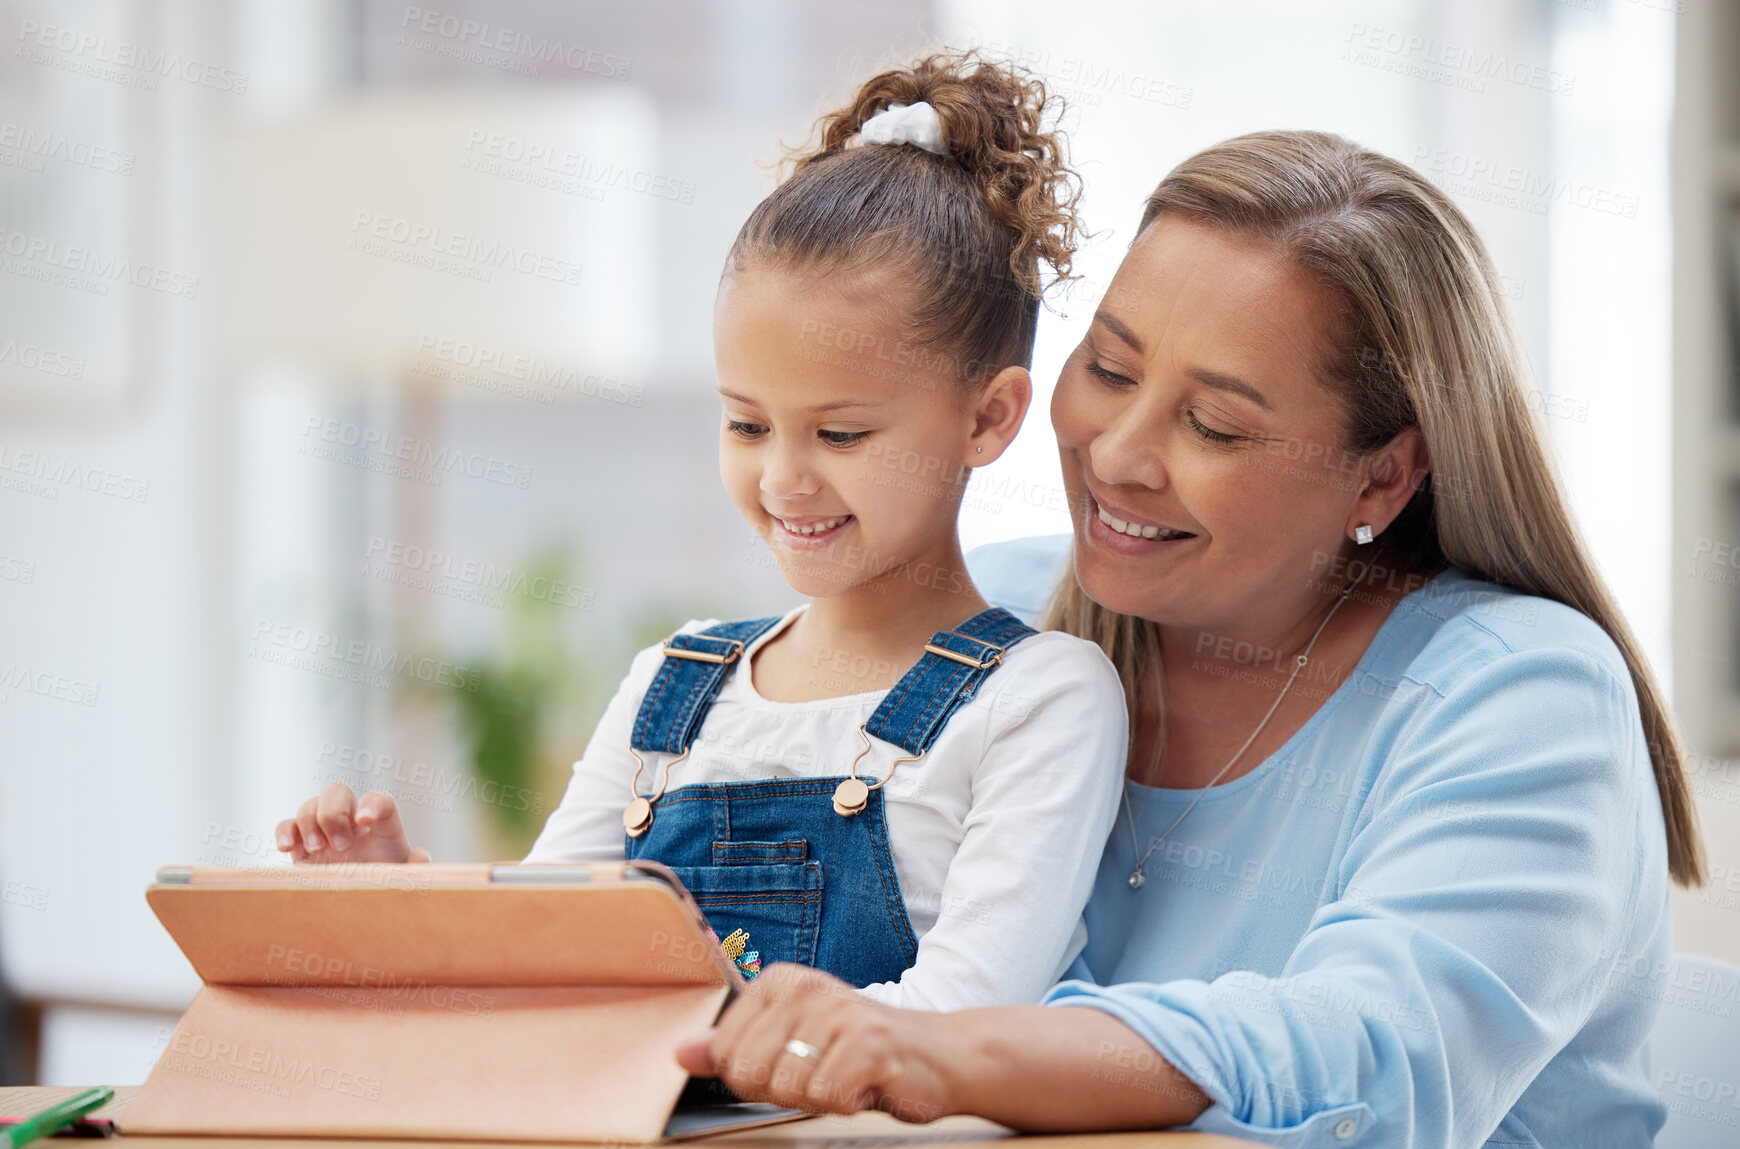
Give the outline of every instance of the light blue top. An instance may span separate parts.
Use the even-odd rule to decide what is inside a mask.
[[[1047,1002],[1099,1008],[1116,1016],[1200,1085],[1214,1103],[1191,1127],[1281,1146],[1649,1146],[1667,1114],[1649,1080],[1645,1042],[1657,1011],[1657,980],[1672,955],[1664,825],[1633,687],[1618,648],[1590,618],[1561,604],[1497,586],[1452,567],[1400,600],[1354,670],[1283,747],[1248,774],[1212,789],[1146,864],[1146,884],[1133,891],[1131,830],[1121,810],[1088,908],[1089,946]],[[975,579],[991,601],[1032,611],[1064,568],[1068,537],[979,548],[968,560]],[[1130,786],[1136,838],[1143,851],[1172,824],[1197,791]],[[1146,1051],[1104,1050],[1104,1073],[1134,1082]]]

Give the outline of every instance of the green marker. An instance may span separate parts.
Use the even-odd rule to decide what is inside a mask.
[[[86,1114],[108,1103],[115,1095],[112,1087],[99,1087],[83,1091],[66,1100],[1,1130],[7,1149],[17,1149],[37,1139],[54,1134]]]

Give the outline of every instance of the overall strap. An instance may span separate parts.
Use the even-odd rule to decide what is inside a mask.
[[[956,710],[974,697],[978,688],[1000,663],[1006,650],[1038,632],[1002,608],[990,607],[953,630],[935,633],[918,663],[890,690],[864,727],[867,733],[904,749],[909,755],[922,755],[934,742]]]
[[[726,679],[747,647],[781,621],[780,616],[717,624],[699,632],[674,634],[664,644],[664,660],[643,698],[632,733],[631,747],[642,752],[686,753]]]

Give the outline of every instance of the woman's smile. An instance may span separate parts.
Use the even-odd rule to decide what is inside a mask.
[[[1090,542],[1121,554],[1136,555],[1151,555],[1172,552],[1196,539],[1197,535],[1178,528],[1141,519],[1119,508],[1108,507],[1089,491],[1084,517],[1086,522],[1086,536]]]

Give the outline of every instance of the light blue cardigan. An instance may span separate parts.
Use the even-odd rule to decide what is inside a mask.
[[[1647,1146],[1666,1115],[1649,1077],[1645,1044],[1672,949],[1664,825],[1633,686],[1615,643],[1586,616],[1560,604],[1500,587],[1452,567],[1403,598],[1351,674],[1282,748],[1247,775],[1212,789],[1147,864],[1145,886],[1131,889],[1132,833],[1122,809],[1087,912],[1089,946],[1047,1002],[1107,1010],[1197,1082],[1215,1103],[1192,1127],[1280,1146]],[[1032,618],[1067,564],[1067,536],[978,548],[968,564],[986,597]],[[1197,792],[1130,786],[1136,839],[1145,852]],[[1139,1081],[1140,1046],[1102,1051],[1107,1079]]]

